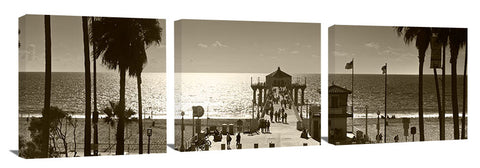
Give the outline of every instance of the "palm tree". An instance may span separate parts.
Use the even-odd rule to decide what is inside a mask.
[[[93,117],[92,122],[93,120],[93,129],[94,131],[93,136],[94,134],[93,140],[94,145],[96,146],[94,150],[94,156],[98,156],[98,117],[97,100],[96,75],[97,77],[96,66],[96,60],[98,59],[93,56],[94,54],[92,54],[93,58],[93,97],[94,95],[93,100],[94,104],[92,105],[94,106]],[[92,24],[93,22],[95,18],[96,17],[91,17]],[[95,46],[91,47],[95,50]],[[96,52],[93,51],[93,52],[94,53]]]
[[[463,88],[463,101],[462,106],[463,104],[462,113],[462,122],[461,135],[461,139],[466,139],[466,129],[465,131],[466,123],[466,118],[467,102],[467,83],[468,85],[467,76],[467,59],[468,43],[467,32],[465,29],[465,56],[464,69]]]
[[[91,90],[90,67],[89,46],[88,25],[88,17],[83,16],[82,19],[83,34],[84,52],[84,57],[85,79],[85,99],[86,103],[85,108],[85,118],[84,139],[84,156],[90,156],[91,154],[91,150],[90,146],[91,142]]]
[[[396,30],[399,37],[403,35],[405,44],[408,44],[414,40],[415,40],[415,44],[419,54],[418,59],[419,57],[419,83],[418,88],[419,100],[419,125],[420,141],[425,141],[424,130],[423,107],[423,70],[425,55],[425,53],[428,48],[430,42],[431,34],[431,28],[417,27],[397,27]]]
[[[148,46],[154,43],[158,43],[161,30],[156,20],[148,19],[110,18],[97,18],[92,24],[92,42],[95,46],[94,53],[94,57],[97,58],[102,55],[102,63],[110,69],[119,69],[120,73],[120,90],[119,113],[125,113],[125,83],[126,71],[128,70],[130,75],[136,76],[136,72],[138,71],[138,65],[143,65],[146,61],[145,46]],[[124,151],[124,138],[125,122],[122,116],[118,122],[116,138],[117,142],[116,147],[116,155],[123,155]],[[140,64],[137,62],[144,62]]]
[[[50,110],[51,88],[51,34],[50,15],[46,15],[44,16],[45,38],[45,82],[44,107],[42,113],[43,125],[42,123],[41,145],[41,157],[46,158],[49,156],[49,144],[48,146],[49,140],[49,119],[48,114]]]
[[[137,77],[138,104],[138,120],[139,128],[138,126],[139,132],[139,154],[143,154],[143,117],[142,108],[141,85],[142,81],[141,74],[145,65],[147,62],[147,56],[145,51],[150,45],[155,44],[160,44],[161,40],[161,36],[162,28],[160,28],[158,21],[153,19],[142,19],[137,21],[139,25],[141,30],[144,31],[140,38],[135,39],[133,43],[132,48],[134,54],[133,56],[134,62],[129,69],[129,75]]]
[[[446,80],[445,74],[446,70],[445,68],[446,62],[446,47],[448,44],[448,40],[450,29],[448,28],[437,28],[438,38],[442,44],[442,102],[441,109],[439,115],[440,135],[440,140],[445,140],[445,113],[446,103],[445,94],[446,84],[445,86]]]
[[[459,130],[458,111],[458,107],[457,86],[457,63],[458,53],[460,48],[466,45],[467,35],[467,30],[463,28],[452,28],[450,32],[450,36],[449,40],[451,59],[450,57],[451,71],[451,89],[452,109],[454,124],[454,139],[459,139]]]
[[[121,107],[119,104],[112,101],[110,101],[109,104],[109,106],[102,110],[103,112],[106,116],[103,121],[109,125],[109,138],[110,136],[110,127],[114,127],[116,121],[123,120],[128,124],[129,123],[135,121],[135,118],[131,117],[135,115],[135,112],[131,109],[126,110],[125,112],[121,112]],[[124,115],[124,117],[119,117],[122,115]]]

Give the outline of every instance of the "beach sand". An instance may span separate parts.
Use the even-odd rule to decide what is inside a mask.
[[[144,119],[143,122],[144,127],[143,146],[144,153],[147,154],[148,138],[146,128],[152,128],[152,132],[150,149],[150,153],[166,153],[166,119]],[[99,138],[99,155],[115,155],[115,141],[116,125],[111,127],[100,118],[98,124]],[[133,122],[126,125],[125,134],[125,154],[138,154],[138,126],[137,122]],[[76,130],[77,152],[77,156],[83,156],[83,150],[84,122],[84,118],[76,118],[78,125]],[[29,123],[26,118],[20,117],[19,120],[19,136],[22,136],[25,140],[30,141],[30,132],[28,131]],[[68,153],[69,157],[74,156],[73,127],[69,125],[67,132]],[[59,139],[56,146],[60,151],[64,151],[63,147],[63,143],[61,139]],[[92,129],[92,139],[91,143],[93,144],[93,126]],[[155,122],[155,126],[152,126],[153,122]],[[64,153],[61,157],[65,157]],[[109,143],[109,136],[110,138],[110,146]],[[110,129],[110,135],[109,132],[109,127]]]
[[[395,119],[387,119],[388,124],[387,129],[387,142],[394,142],[394,138],[397,134],[399,137],[399,142],[405,142],[405,140],[402,118],[397,118]],[[425,141],[438,141],[440,138],[439,127],[439,123],[438,118],[424,118]],[[447,117],[445,120],[445,140],[454,140],[453,118]],[[371,140],[374,141],[377,134],[376,124],[378,120],[375,118],[368,118],[368,135]],[[365,118],[355,118],[354,121],[355,125],[354,126],[355,131],[359,130],[365,133]],[[419,141],[420,139],[418,120],[418,118],[411,118],[410,121],[409,128],[416,127],[416,133],[414,136],[415,141]],[[384,130],[384,119],[380,118],[380,131],[385,137]],[[408,129],[409,135],[407,138],[407,142],[412,142],[413,136]],[[350,125],[351,121],[349,118],[347,121],[347,130],[351,132],[351,127]],[[466,119],[466,135],[468,135],[468,116]],[[461,118],[459,118],[459,126],[461,130]]]

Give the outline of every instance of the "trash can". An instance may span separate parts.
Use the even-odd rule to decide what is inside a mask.
[[[237,144],[237,149],[242,149],[242,144]]]
[[[222,124],[222,132],[220,132],[224,135],[228,134],[227,133],[227,124]]]
[[[225,150],[226,148],[226,144],[221,144],[221,150]]]
[[[255,143],[254,146],[255,149],[258,148],[258,143]]]
[[[271,148],[275,148],[275,144],[273,143],[269,143],[269,147]]]

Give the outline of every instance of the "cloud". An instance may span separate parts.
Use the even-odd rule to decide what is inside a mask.
[[[25,55],[28,61],[33,61],[37,60],[36,53],[36,45],[34,44],[28,44],[25,51]]]
[[[342,57],[350,55],[349,53],[341,51],[335,51],[334,54],[337,58],[338,55],[338,57]]]
[[[380,47],[381,46],[377,43],[373,42],[368,42],[370,43],[366,43],[365,46],[371,48],[379,49]]]
[[[218,41],[216,41],[212,43],[211,46],[213,47],[222,48],[227,47],[229,46],[225,45]]]
[[[199,43],[196,45],[202,48],[208,48],[208,45],[201,43]]]
[[[388,58],[393,59],[397,61],[403,61],[411,59],[416,59],[417,57],[418,56],[414,53],[406,51],[403,49],[397,48],[387,47],[387,49],[377,52],[378,55],[386,56]]]
[[[198,43],[197,46],[203,48],[210,48],[208,47],[215,48],[225,48],[230,46],[226,45],[219,41],[216,41],[210,44],[210,45],[203,43]]]
[[[300,52],[296,50],[292,51],[291,50],[290,54],[299,54]]]
[[[335,43],[336,48],[337,47],[341,47],[342,45],[338,43]]]
[[[286,49],[284,48],[277,48],[277,52],[280,53],[285,53],[286,51]]]

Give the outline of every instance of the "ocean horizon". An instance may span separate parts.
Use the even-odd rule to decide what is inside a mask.
[[[264,82],[266,77],[269,73],[175,73],[175,118],[180,118],[180,112],[185,111],[185,118],[191,118],[192,110],[191,106],[201,106],[205,108],[205,113],[203,117],[216,118],[251,118],[252,107],[253,91],[251,87],[251,83]],[[313,104],[320,104],[320,95],[317,91],[320,87],[320,74],[290,74],[292,77],[292,82],[299,82],[304,83],[306,78],[307,87],[305,90],[305,100]]]
[[[387,115],[391,116],[395,115],[396,118],[418,118],[418,75],[404,74],[388,74],[387,83]],[[354,118],[365,118],[365,106],[368,106],[368,118],[377,118],[377,110],[384,116],[384,100],[385,96],[384,87],[384,75],[380,74],[354,74]],[[423,84],[424,118],[433,118],[438,117],[438,109],[434,75],[424,74]],[[351,91],[351,74],[329,74],[329,86],[333,84],[346,88]],[[451,92],[450,86],[451,84],[451,76],[446,74],[446,88],[445,92],[446,102],[446,117],[453,117],[452,111]],[[463,106],[462,104],[463,100],[462,96],[463,92],[463,75],[457,75],[457,92],[459,116],[461,116]],[[439,79],[440,94],[441,96],[441,75],[438,75]],[[347,103],[351,107],[351,94]]]
[[[85,84],[83,72],[52,72],[51,102],[51,106],[56,106],[65,111],[71,113],[75,117],[83,118],[85,109]],[[40,116],[43,107],[44,95],[44,72],[19,72],[19,117],[32,116]],[[166,114],[166,74],[163,72],[158,73],[146,72],[142,74],[142,102],[144,117],[165,118]],[[119,102],[119,74],[116,72],[97,72],[97,105],[101,118],[102,109],[109,106],[109,101]],[[138,103],[136,78],[127,76],[126,79],[126,107],[138,112]],[[91,77],[92,81],[92,113],[93,111],[93,72]]]

